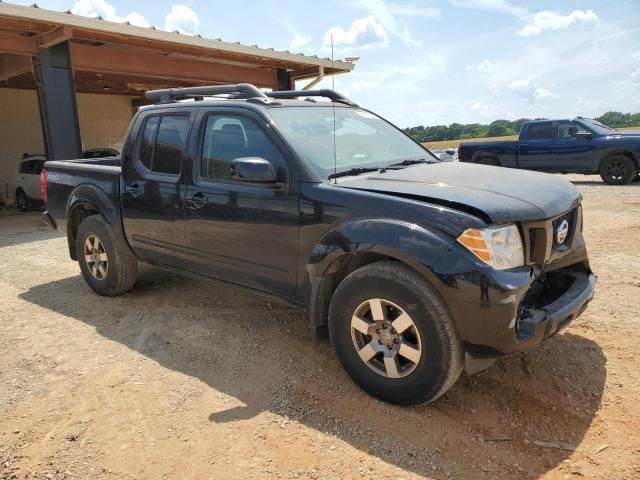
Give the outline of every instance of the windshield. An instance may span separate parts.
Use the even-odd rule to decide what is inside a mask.
[[[601,123],[591,119],[581,119],[580,122],[581,123],[596,134],[606,135],[610,135],[614,132],[616,132],[616,130]]]
[[[327,106],[310,106],[308,107],[284,107],[274,108],[269,111],[280,129],[301,153],[325,175],[334,174],[334,163],[338,172],[361,167],[384,167],[407,160],[417,160],[421,159],[436,160],[429,152],[398,129],[379,117],[363,109],[335,106],[335,145],[334,141],[334,108]]]

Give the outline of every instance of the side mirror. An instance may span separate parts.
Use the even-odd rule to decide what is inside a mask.
[[[575,126],[570,126],[568,132],[570,137],[576,137],[577,135],[577,127]]]
[[[241,158],[237,158],[232,161],[231,170],[232,178],[241,181],[268,184],[275,184],[277,180],[275,169],[271,163],[265,159],[258,157],[243,157]]]
[[[578,132],[580,133],[576,133],[576,137],[579,138],[591,139],[593,136],[594,135],[590,132]]]

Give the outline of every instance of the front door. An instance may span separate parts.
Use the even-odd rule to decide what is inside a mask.
[[[138,116],[138,122],[131,133],[136,140],[128,144],[122,160],[122,215],[127,239],[136,253],[144,259],[172,266],[182,266],[186,247],[184,213],[184,185],[182,181],[183,163],[183,154],[189,131],[190,115],[188,111],[183,112],[178,111],[170,114],[150,114]]]
[[[569,128],[574,125],[579,133],[591,133],[585,127],[574,122],[558,122],[558,132],[553,151],[553,161],[557,164],[560,171],[569,172],[581,172],[588,168],[595,163],[592,158],[594,152],[593,141],[589,138],[583,135],[579,136],[569,134]]]
[[[283,146],[264,126],[265,121],[253,113],[236,109],[202,112],[197,140],[193,142],[194,167],[187,186],[186,220],[187,244],[191,258],[191,269],[209,276],[256,289],[293,298],[296,279],[298,227],[298,192],[290,178]],[[279,186],[254,184],[232,179],[230,162],[240,157],[260,157],[272,163],[277,173]]]

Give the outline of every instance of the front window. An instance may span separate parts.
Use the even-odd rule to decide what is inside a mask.
[[[338,106],[311,106],[307,107],[281,107],[271,109],[270,113],[281,130],[303,155],[325,175],[333,173],[334,169],[338,172],[360,167],[382,167],[408,160],[427,159],[437,161],[429,152],[398,129],[379,117],[363,109]]]
[[[602,135],[608,135],[615,134],[616,130],[601,123],[597,121],[590,119],[581,119],[580,122],[576,122],[576,126],[581,126],[585,127],[587,131],[590,131]]]

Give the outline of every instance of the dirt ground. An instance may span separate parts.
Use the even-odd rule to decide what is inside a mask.
[[[572,177],[584,195],[585,229],[593,267],[599,278],[596,298],[585,313],[564,332],[531,351],[500,360],[491,369],[473,377],[463,376],[449,393],[432,405],[408,408],[394,407],[369,397],[353,385],[339,365],[329,345],[311,342],[304,313],[226,288],[187,279],[153,268],[141,268],[138,284],[130,294],[112,299],[95,296],[82,281],[77,264],[68,259],[65,238],[40,226],[38,215],[0,216],[0,478],[83,479],[387,478],[482,479],[522,478],[569,479],[589,478],[640,479],[640,255],[640,184],[609,188],[594,177]]]

